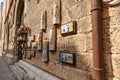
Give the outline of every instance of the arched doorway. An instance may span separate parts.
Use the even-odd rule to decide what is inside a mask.
[[[16,14],[16,18],[15,21],[16,25],[15,30],[15,39],[14,52],[16,56],[17,54],[17,60],[23,59],[21,58],[23,57],[22,54],[23,56],[22,52],[18,52],[21,50],[19,49],[23,49],[22,48],[20,44],[18,44],[17,39],[17,34],[16,36],[17,32],[17,31],[23,23],[24,15],[24,0],[19,0],[18,3]]]

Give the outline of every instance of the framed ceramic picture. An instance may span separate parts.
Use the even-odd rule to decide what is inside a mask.
[[[37,49],[38,51],[42,51],[42,42],[38,41],[37,44]]]
[[[56,51],[56,47],[57,39],[57,30],[56,25],[55,27],[54,25],[52,29],[50,29],[49,42],[49,50],[52,51]]]
[[[76,33],[76,22],[74,21],[70,22],[69,22],[61,26],[61,35],[64,36],[71,35]]]
[[[40,41],[41,42],[43,38],[43,33],[41,32],[42,33],[38,33],[35,37],[35,41],[39,42]]]
[[[43,50],[42,49],[43,37],[43,33],[42,32],[36,35],[36,37],[37,49],[39,51]]]
[[[75,53],[64,52],[60,52],[60,60],[62,63],[73,64],[74,66],[75,62]]]
[[[47,12],[45,10],[41,15],[41,20],[40,24],[40,28],[44,33],[46,30],[46,22],[47,16],[46,18]]]
[[[53,4],[53,24],[56,25],[60,25],[61,19],[60,20],[61,14],[61,6],[60,2],[61,4],[60,0],[56,0]]]
[[[43,62],[48,62],[49,60],[49,50],[48,49],[49,45],[49,41],[47,40],[46,39],[43,43],[43,47],[42,58]]]

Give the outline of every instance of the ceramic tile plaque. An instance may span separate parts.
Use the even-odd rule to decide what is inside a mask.
[[[62,36],[66,35],[75,34],[76,32],[76,22],[74,20],[73,22],[69,22],[61,26],[61,35],[64,35]]]
[[[75,64],[75,53],[70,53],[64,52],[60,52],[60,61],[64,63],[73,64]]]
[[[43,36],[42,32],[38,34],[37,33],[36,40],[36,46],[37,44],[36,48],[37,46],[37,50],[41,51],[42,49]]]
[[[53,4],[53,24],[60,24],[60,0],[56,0]]]
[[[49,45],[49,41],[45,40],[43,43],[43,47],[42,58],[43,62],[48,62],[49,58],[49,50],[48,49]]]
[[[41,23],[40,21],[41,25],[40,23],[40,28],[42,31],[46,31],[46,10],[45,12],[41,14]]]
[[[37,50],[41,51],[42,49],[42,42],[39,42],[38,40],[37,45]]]

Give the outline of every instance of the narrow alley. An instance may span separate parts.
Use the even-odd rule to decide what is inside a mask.
[[[120,0],[0,0],[0,80],[120,80]]]

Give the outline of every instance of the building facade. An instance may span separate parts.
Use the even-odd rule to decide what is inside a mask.
[[[43,52],[41,51],[34,50],[36,55],[30,59],[28,59],[25,55],[25,59],[23,55],[23,58],[23,60],[32,64],[46,71],[63,79],[68,80],[91,80],[92,78],[93,62],[93,46],[92,33],[93,29],[92,28],[92,24],[91,19],[92,21],[91,8],[91,0],[61,0],[61,11],[60,9],[61,17],[61,26],[67,23],[72,21],[76,21],[76,32],[77,33],[64,36],[61,35],[61,30],[60,25],[57,29],[57,40],[56,45],[57,43],[56,51],[49,51],[48,49],[49,55],[49,60],[46,64],[43,60]],[[5,5],[5,15],[3,18],[3,22],[2,26],[5,28],[2,30],[3,38],[2,36],[3,44],[3,51],[12,55],[16,56],[18,55],[15,48],[17,44],[17,38],[16,40],[17,35],[17,31],[19,27],[25,25],[23,26],[29,27],[30,31],[31,29],[31,33],[29,36],[38,34],[42,31],[40,27],[41,23],[41,16],[46,10],[46,30],[43,34],[43,43],[46,39],[49,40],[50,32],[51,28],[53,28],[53,13],[54,15],[53,6],[54,0],[6,0]],[[102,8],[102,22],[103,26],[102,33],[103,34],[102,39],[103,45],[102,43],[103,49],[102,47],[103,54],[103,58],[104,74],[105,80],[119,80],[120,78],[120,66],[119,62],[120,58],[120,47],[119,49],[120,43],[120,39],[119,41],[120,36],[119,34],[120,30],[119,25],[120,27],[119,19],[120,21],[120,8],[119,1],[115,0],[113,1],[115,2],[107,2],[107,0],[105,0],[101,3],[103,3]],[[75,65],[71,64],[63,63],[60,60],[60,52],[74,53],[77,56],[73,57],[75,58]],[[25,50],[24,54],[28,55],[29,53]]]

